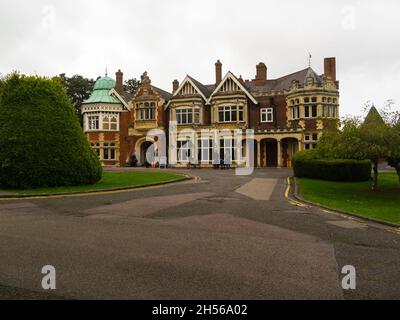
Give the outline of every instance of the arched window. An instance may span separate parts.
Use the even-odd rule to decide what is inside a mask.
[[[111,118],[110,125],[110,129],[113,130],[117,130],[118,128],[118,124],[117,126],[118,122],[117,119],[115,116]]]
[[[103,130],[110,130],[110,125],[109,118],[110,117],[106,116],[104,117],[103,118]]]

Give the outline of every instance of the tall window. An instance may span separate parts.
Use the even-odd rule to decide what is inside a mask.
[[[317,107],[316,105],[313,105],[309,106],[304,106],[304,117],[307,118],[316,118],[317,116]]]
[[[244,107],[242,106],[224,106],[218,108],[218,120],[220,123],[233,122],[243,122],[244,120]]]
[[[242,154],[243,154],[243,145],[239,143],[237,143],[237,140],[230,137],[226,138],[220,139],[220,160],[224,160],[225,164],[230,164],[234,161],[236,161],[240,159]]]
[[[88,129],[91,130],[99,130],[99,116],[88,116]]]
[[[200,109],[198,108],[186,108],[182,109],[177,109],[176,112],[177,123],[180,125],[191,124],[199,124],[200,122]]]
[[[274,122],[273,121],[273,108],[264,108],[262,109],[261,110],[261,122],[266,123]]]
[[[184,163],[193,161],[192,154],[193,154],[192,149],[192,142],[189,140],[185,140],[183,141],[177,141],[177,154],[178,162]]]
[[[210,162],[212,159],[213,161],[213,140],[208,138],[198,139],[198,161],[203,162]]]
[[[106,160],[115,160],[116,158],[116,148],[115,143],[109,143],[105,142],[103,146],[103,159]]]
[[[110,123],[110,129],[113,130],[117,130],[118,128],[118,124],[117,117],[113,116],[112,118],[111,116]]]
[[[299,99],[296,99],[291,101],[292,107],[292,119],[295,120],[300,118],[300,108],[299,103],[300,103]]]

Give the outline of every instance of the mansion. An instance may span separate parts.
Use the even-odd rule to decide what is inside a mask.
[[[236,77],[232,72],[222,73],[222,63],[218,60],[215,66],[215,84],[203,84],[189,75],[182,81],[174,80],[171,93],[154,86],[146,72],[142,75],[139,88],[132,94],[125,92],[123,84],[123,73],[119,70],[116,74],[116,81],[106,76],[97,80],[91,97],[82,104],[81,111],[83,116],[84,132],[104,166],[124,166],[131,165],[134,158],[134,165],[142,165],[168,162],[171,166],[184,167],[193,164],[206,167],[222,162],[238,166],[246,165],[251,157],[256,167],[291,167],[291,160],[294,154],[300,150],[311,149],[315,147],[324,130],[337,126],[339,117],[339,83],[336,78],[336,58],[324,58],[324,74],[318,74],[310,67],[277,79],[269,79],[266,65],[260,62],[256,67],[256,77],[251,80],[245,80],[241,77]],[[247,147],[250,140],[254,148]]]

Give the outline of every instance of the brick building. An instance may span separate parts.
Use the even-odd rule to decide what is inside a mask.
[[[205,167],[211,166],[222,159],[234,165],[243,165],[249,158],[249,140],[255,144],[254,156],[255,164],[259,167],[290,167],[293,155],[298,151],[315,147],[322,132],[331,126],[337,126],[339,115],[339,84],[336,78],[336,58],[326,58],[324,62],[324,73],[320,76],[310,67],[277,79],[269,79],[266,65],[260,62],[256,67],[256,77],[252,80],[244,80],[230,72],[222,75],[222,64],[219,60],[215,65],[215,83],[205,85],[189,75],[180,83],[175,79],[171,94],[152,85],[147,73],[143,74],[141,84],[134,95],[128,95],[123,91],[121,71],[117,72],[117,80],[114,84],[110,78],[101,78],[96,84],[93,95],[82,107],[86,134],[99,155],[104,165],[126,165],[130,156],[135,155],[139,165],[144,165],[148,148],[153,148],[152,153],[156,156],[150,161],[159,162],[161,154],[167,156],[172,165],[177,167],[195,163]],[[167,150],[160,150],[160,144],[154,139],[145,137],[150,131],[155,138],[157,130],[166,133]],[[112,123],[104,125],[104,117],[109,115],[120,116],[116,126]],[[115,161],[110,161],[108,149],[112,142],[115,149]],[[254,130],[254,135],[250,137],[244,135],[250,129]]]

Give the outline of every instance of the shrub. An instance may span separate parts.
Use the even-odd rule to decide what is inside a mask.
[[[6,78],[0,87],[0,185],[4,187],[17,188],[48,187],[93,184],[101,180],[102,170],[99,160],[91,148],[81,129],[73,107],[59,81],[36,77],[21,76],[14,73]]]
[[[318,158],[318,152],[314,149],[309,151],[303,151],[296,154],[293,160],[293,166],[295,177],[302,177],[333,181],[368,181],[371,177],[371,162],[367,160],[327,159],[322,159]]]

